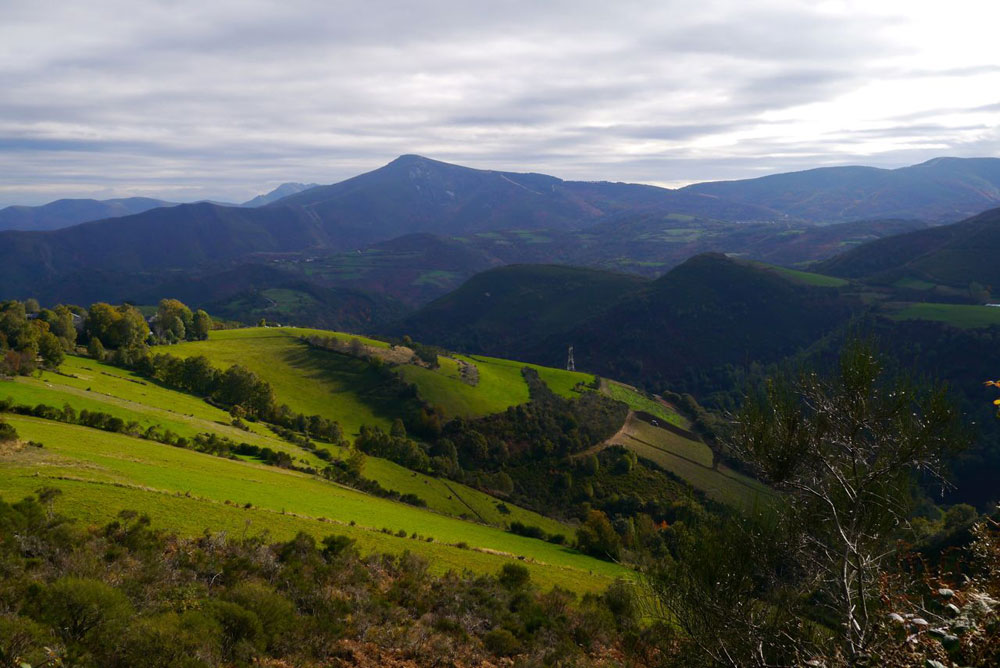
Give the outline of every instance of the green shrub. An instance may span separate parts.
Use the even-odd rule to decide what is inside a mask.
[[[295,608],[291,603],[271,587],[267,585],[255,582],[246,582],[238,585],[230,591],[228,598],[256,616],[261,624],[262,633],[261,638],[268,647],[273,647],[276,641],[284,634],[291,629],[295,621]]]
[[[44,628],[29,618],[11,615],[2,615],[0,619],[0,666],[42,665],[45,658],[44,647],[52,644],[53,639]]]
[[[520,564],[508,563],[503,565],[498,578],[501,585],[508,589],[518,589],[528,584],[530,580],[530,573],[526,567]]]
[[[146,668],[208,668],[222,662],[219,655],[221,628],[215,620],[197,611],[189,611],[181,615],[170,613],[137,619],[130,627],[123,641],[121,652],[121,665],[140,665]]]
[[[264,630],[260,620],[257,615],[238,604],[228,601],[212,600],[204,607],[205,612],[218,622],[221,629],[221,647],[223,656],[228,660],[246,660],[253,656],[263,643],[264,637]]]
[[[15,428],[8,423],[0,419],[0,443],[13,441],[18,439],[18,434]]]
[[[43,590],[38,600],[36,618],[54,628],[67,642],[80,642],[92,635],[105,632],[113,634],[121,630],[128,622],[132,615],[132,606],[123,593],[98,580],[70,577],[64,577],[54,582]]]
[[[518,652],[520,648],[520,644],[515,636],[509,631],[505,629],[494,629],[483,636],[483,643],[487,650],[498,656],[510,656]]]
[[[352,550],[355,543],[355,540],[343,535],[329,535],[322,539],[323,548],[322,553],[328,559],[333,558],[349,550]]]

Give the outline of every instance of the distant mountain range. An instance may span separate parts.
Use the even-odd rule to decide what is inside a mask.
[[[939,223],[957,221],[988,209],[1000,206],[1000,159],[992,158],[959,159],[946,157],[934,159],[917,165],[892,170],[869,167],[831,167],[736,181],[702,183],[689,186],[681,191],[721,197],[731,201],[773,210],[791,218],[825,223],[877,218],[913,218]]]
[[[141,197],[103,200],[85,199],[62,199],[40,206],[10,206],[0,210],[0,231],[7,230],[42,231],[58,229],[86,222],[141,213],[155,208],[174,206],[173,202]]]
[[[11,206],[0,209],[0,230],[39,231],[55,230],[87,222],[142,213],[155,208],[178,206],[177,202],[141,197],[104,200],[86,199],[61,199],[39,206]],[[317,186],[317,184],[285,183],[265,194],[259,195],[238,206],[244,207],[258,207]],[[210,202],[222,206],[236,206],[218,202]]]
[[[226,286],[239,277],[256,276],[242,290],[266,290],[296,282],[302,295],[278,310],[303,316],[311,314],[303,305],[317,301],[312,317],[335,326],[321,311],[331,305],[342,314],[338,298],[362,293],[374,301],[354,323],[381,321],[404,305],[412,309],[444,294],[480,271],[507,264],[572,264],[656,277],[699,253],[716,252],[791,266],[824,259],[868,242],[910,231],[938,237],[926,221],[994,201],[999,159],[942,159],[903,169],[830,168],[744,181],[698,185],[678,190],[622,183],[565,181],[546,175],[476,170],[407,154],[376,170],[333,185],[286,184],[241,206],[206,203],[163,206],[158,200],[59,202],[37,208],[9,207],[0,213],[54,224],[72,214],[82,218],[100,211],[119,213],[133,206],[147,210],[50,231],[0,231],[0,297],[37,297],[46,302],[150,298],[186,279],[197,286],[227,271]],[[874,219],[827,225],[813,224],[881,211],[907,211],[913,218]],[[275,271],[264,275],[233,270],[262,262]],[[215,298],[211,303],[231,314],[237,313]],[[227,299],[242,293],[230,290]]]
[[[553,176],[472,169],[407,154],[374,171],[331,185],[312,189],[279,200],[270,206],[300,207],[326,226],[345,248],[355,248],[410,233],[425,232],[450,236],[511,229],[575,230],[585,228],[614,215],[645,210],[656,210],[716,219],[770,219],[774,214],[756,206],[730,203],[721,198],[649,186],[618,183],[564,181]]]
[[[703,219],[729,221],[794,221],[824,224],[872,219],[915,219],[934,223],[953,222],[1000,205],[1000,158],[938,158],[916,165],[892,170],[861,166],[821,168],[743,180],[699,183],[675,190],[645,185],[605,182],[573,182],[542,174],[473,169],[407,154],[376,170],[330,185],[287,183],[237,206],[254,207],[276,204],[304,207],[322,220],[338,224],[343,242],[358,245],[413,232],[459,235],[495,229],[578,229],[622,213],[655,212],[688,215]],[[64,199],[41,206],[12,206],[0,210],[0,230],[49,230],[101,219],[133,214],[176,203],[140,197],[110,200]]]

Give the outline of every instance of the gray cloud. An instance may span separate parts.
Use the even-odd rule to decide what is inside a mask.
[[[228,2],[97,0],[54,7],[30,0],[8,0],[0,8],[0,204],[45,202],[56,197],[141,194],[177,199],[244,199],[282,181],[333,182],[376,167],[403,153],[419,153],[476,167],[547,172],[565,178],[622,180],[670,184],[846,163],[898,166],[937,155],[996,155],[998,141],[993,100],[944,100],[931,89],[909,109],[842,116],[841,101],[872,83],[963,81],[973,90],[995,90],[999,70],[992,62],[954,61],[939,64],[916,33],[901,37],[915,10],[901,2],[897,12],[832,11],[805,0],[679,2],[457,2],[332,2],[313,0]],[[808,110],[832,104],[826,126]]]

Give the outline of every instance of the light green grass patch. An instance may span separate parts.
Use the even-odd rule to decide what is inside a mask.
[[[471,355],[467,358],[476,362],[482,379],[483,368],[487,368],[492,379],[498,386],[493,395],[498,397],[502,396],[509,400],[513,400],[522,396],[520,388],[515,388],[514,378],[520,379],[520,384],[527,394],[527,386],[520,371],[525,367],[533,368],[553,392],[569,399],[580,395],[574,388],[578,383],[591,384],[594,380],[594,376],[583,372],[570,371],[512,360]],[[507,392],[500,390],[499,386],[505,388]],[[524,403],[525,399],[516,403]]]
[[[474,355],[457,355],[452,358],[440,357],[438,369],[429,369],[412,365],[404,365],[399,369],[404,378],[417,386],[419,396],[431,404],[442,406],[448,416],[476,417],[501,412],[512,406],[526,403],[530,398],[528,388],[521,371],[525,366],[536,370],[541,378],[554,393],[569,398],[579,397],[577,387],[580,382],[586,385],[593,382],[594,376],[586,373],[574,372],[515,361]],[[470,385],[461,378],[460,363],[474,365],[478,371],[478,381],[476,385]]]
[[[449,417],[460,416],[479,416],[500,412],[511,406],[526,403],[529,399],[529,392],[520,370],[523,365],[516,363],[498,365],[488,358],[456,355],[455,360],[476,366],[478,373],[478,382],[474,385],[467,384],[457,376],[457,362],[453,365],[447,362],[439,369],[431,370],[404,364],[401,370],[406,380],[415,384],[421,397],[432,404],[442,406]]]
[[[913,277],[904,277],[894,282],[893,285],[900,288],[925,291],[934,289],[937,285],[935,283]]]
[[[659,401],[649,398],[630,386],[614,381],[605,380],[602,384],[601,391],[613,399],[626,403],[632,410],[646,412],[676,426],[686,429],[690,428],[688,421],[682,416]]]
[[[944,322],[959,328],[970,329],[1000,325],[1000,307],[969,305],[933,303],[911,303],[903,306],[888,316],[896,320],[927,320]]]
[[[0,397],[11,397],[15,403],[34,406],[42,403],[60,409],[65,405],[69,405],[78,413],[84,410],[102,412],[119,418],[127,423],[135,422],[143,432],[154,425],[189,439],[199,434],[214,433],[238,443],[246,443],[289,454],[297,465],[323,469],[327,464],[313,454],[281,439],[276,436],[238,429],[230,424],[228,415],[220,411],[220,421],[211,421],[115,397],[101,393],[99,384],[92,391],[80,390],[72,387],[58,385],[34,378],[19,378],[14,381],[0,381]],[[335,448],[326,443],[320,447]]]
[[[263,297],[270,300],[274,303],[271,309],[282,314],[292,314],[311,307],[319,303],[316,299],[310,295],[304,292],[288,289],[276,288],[272,288],[260,292]]]
[[[761,266],[781,275],[797,283],[818,287],[841,287],[849,284],[848,281],[840,278],[773,265],[769,265],[762,263],[756,263]]]
[[[432,270],[424,272],[413,281],[413,285],[431,285],[440,287],[444,287],[452,284],[459,278],[459,274],[456,272],[441,270]]]
[[[692,441],[670,431],[656,427],[632,417],[623,432],[614,441],[689,483],[694,488],[706,494],[709,498],[739,508],[751,507],[770,493],[766,486],[748,477],[720,465],[717,469],[713,468],[714,456],[706,444]]]

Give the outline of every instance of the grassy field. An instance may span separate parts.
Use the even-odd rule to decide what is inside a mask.
[[[67,403],[76,410],[101,411],[140,425],[143,430],[153,424],[185,437],[210,432],[242,442],[286,452],[299,464],[322,469],[326,464],[311,453],[276,437],[264,425],[249,423],[253,431],[245,432],[230,425],[228,414],[195,397],[144,381],[126,371],[85,358],[68,357],[62,368],[62,374],[43,372],[40,378],[21,378],[11,381],[0,381],[0,397],[11,397],[18,403],[30,405],[45,404],[60,408]],[[458,517],[463,516],[498,526],[517,521],[541,527],[548,533],[572,534],[572,527],[507,503],[508,513],[502,513],[495,498],[463,485],[413,472],[397,464],[380,458],[367,457],[363,475],[403,494],[412,493],[424,500],[430,509]],[[346,455],[346,450],[327,444],[319,444],[339,459]]]
[[[625,427],[612,441],[629,449],[689,483],[693,487],[715,500],[736,507],[751,507],[761,495],[768,495],[768,489],[760,483],[723,466],[713,468],[714,455],[705,444],[689,440],[670,431],[653,426],[634,417],[630,417]]]
[[[772,265],[758,263],[763,267],[778,273],[795,282],[818,287],[841,287],[849,284],[848,281],[840,278]]]
[[[690,426],[686,419],[670,408],[659,401],[649,398],[630,386],[614,381],[602,380],[601,391],[612,398],[625,403],[634,411],[643,411],[655,416],[669,423],[688,430]]]
[[[914,290],[930,290],[936,288],[937,284],[924,280],[913,277],[904,277],[894,282],[893,285],[897,287]]]
[[[479,384],[472,385],[462,380],[460,373],[460,362],[455,359],[439,356],[439,368],[431,369],[406,364],[400,368],[400,372],[405,380],[417,386],[419,396],[430,404],[442,407],[449,417],[483,415],[505,409],[508,404],[502,398],[498,398],[488,375],[485,381],[481,374]],[[516,395],[527,401],[527,386],[519,379],[524,391]],[[463,362],[471,363],[468,359],[463,359]]]
[[[534,368],[553,392],[565,397],[579,396],[576,386],[580,383],[588,384],[593,382],[594,377],[588,374],[568,371],[508,360],[479,356],[457,355],[453,358],[439,357],[439,369],[430,369],[409,365],[402,366],[400,370],[406,380],[417,386],[420,397],[432,404],[442,406],[447,415],[468,417],[485,415],[503,411],[509,407],[527,402],[529,398],[529,390],[521,372],[524,367]],[[478,382],[473,386],[461,379],[460,367],[462,363],[475,366],[478,372]]]
[[[912,303],[899,306],[897,310],[890,312],[889,317],[898,320],[928,320],[944,322],[960,328],[971,329],[1000,325],[1000,307],[935,303]]]
[[[123,370],[88,359],[68,356],[59,373],[43,372],[37,377],[20,377],[15,380],[0,381],[0,397],[11,397],[18,403],[30,405],[45,404],[61,408],[68,403],[78,412],[83,410],[105,412],[129,422],[136,421],[143,430],[155,424],[188,438],[200,433],[211,432],[234,440],[289,453],[300,464],[321,468],[326,465],[312,454],[275,436],[263,425],[249,422],[250,432],[233,427],[228,414],[196,397],[161,387]]]
[[[389,551],[409,550],[428,556],[438,572],[454,567],[494,572],[505,559],[522,557],[540,583],[567,587],[578,591],[599,588],[626,571],[615,565],[590,558],[563,547],[510,534],[494,528],[373,497],[299,473],[246,462],[229,460],[121,435],[31,418],[12,416],[8,419],[23,439],[43,442],[45,448],[26,447],[0,456],[0,485],[6,498],[18,498],[44,485],[60,487],[64,492],[58,510],[87,523],[108,522],[120,508],[129,508],[150,514],[158,526],[165,526],[193,536],[207,527],[258,532],[265,529],[276,538],[286,538],[302,529],[319,536],[339,532],[357,539],[363,549]],[[378,531],[382,528],[433,537],[433,541],[393,538]],[[482,551],[467,550],[443,544],[465,543]]]
[[[321,415],[339,421],[347,434],[356,434],[363,423],[388,428],[399,413],[396,404],[375,398],[373,390],[383,379],[364,361],[312,348],[300,341],[299,337],[312,335],[338,338],[345,341],[358,337],[364,345],[376,348],[390,348],[386,342],[336,332],[296,328],[247,328],[212,332],[208,341],[184,343],[166,348],[165,352],[182,357],[204,355],[221,369],[239,362],[271,383],[279,400],[298,412]],[[529,398],[527,386],[520,371],[525,365],[534,368],[555,393],[568,397],[577,396],[575,385],[594,381],[592,375],[488,357],[457,356],[453,358],[440,357],[440,368],[433,370],[409,364],[399,366],[404,378],[417,386],[420,397],[433,405],[442,405],[449,416],[480,416],[502,411],[511,406],[527,402]],[[478,383],[473,386],[461,380],[458,360],[477,367]]]
[[[398,413],[396,406],[391,402],[373,398],[370,393],[384,381],[369,364],[361,360],[313,348],[298,340],[305,335],[338,336],[331,332],[290,328],[250,328],[212,332],[208,341],[185,343],[167,348],[163,351],[181,357],[203,355],[221,369],[239,362],[271,384],[279,401],[287,404],[295,411],[309,415],[316,414],[339,421],[347,435],[355,435],[363,424],[388,428]],[[388,347],[385,343],[364,339],[365,346]]]

